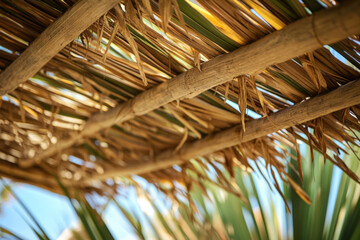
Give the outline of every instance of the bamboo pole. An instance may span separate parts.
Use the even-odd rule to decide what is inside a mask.
[[[69,43],[77,37],[93,23],[104,14],[117,4],[121,0],[80,0],[40,34],[18,58],[0,74],[0,96],[8,93],[37,73],[41,68]]]
[[[242,133],[242,126],[239,125],[217,133],[212,134],[202,139],[187,143],[177,152],[173,149],[165,150],[155,157],[153,161],[139,163],[127,166],[120,169],[111,170],[100,175],[95,175],[85,180],[89,183],[94,180],[104,180],[108,178],[119,176],[127,176],[137,174],[142,174],[168,168],[176,164],[181,164],[193,158],[211,153],[265,136],[274,132],[294,126],[345,108],[360,104],[360,80],[356,80],[326,94],[320,95],[272,114],[268,118],[264,118],[253,120],[246,122],[246,130]]]
[[[97,113],[91,116],[81,131],[68,138],[61,139],[55,144],[31,159],[27,159],[19,160],[20,166],[26,167],[30,166],[63,150],[75,144],[80,141],[85,137],[90,136],[99,131],[147,113],[168,103],[178,99],[193,97],[208,89],[223,83],[243,74],[248,74],[255,75],[270,65],[276,64],[315,50],[321,47],[325,44],[330,44],[341,40],[349,36],[360,33],[360,0],[348,1],[337,7],[317,12],[316,14],[302,19],[287,26],[283,29],[273,33],[251,44],[242,47],[230,53],[219,56],[201,65],[201,71],[195,68],[177,76],[167,82],[161,84],[140,94],[133,99],[114,108],[104,113]]]

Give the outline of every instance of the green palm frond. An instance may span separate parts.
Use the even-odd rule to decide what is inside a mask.
[[[315,151],[313,162],[309,148],[303,148],[307,150],[303,158],[304,188],[312,202],[309,206],[290,186],[284,184],[282,188],[285,194],[285,199],[290,206],[291,212],[286,212],[285,205],[277,193],[270,191],[267,186],[262,186],[266,183],[257,171],[249,172],[236,168],[232,182],[233,194],[211,180],[219,173],[213,172],[209,174],[201,165],[197,165],[198,170],[209,175],[207,181],[203,176],[190,171],[189,175],[193,183],[199,182],[203,184],[195,184],[189,188],[184,186],[183,192],[179,192],[176,199],[170,199],[161,193],[153,190],[147,191],[144,183],[132,185],[130,181],[128,187],[137,191],[131,191],[134,195],[131,200],[112,198],[115,205],[133,229],[133,233],[140,239],[283,239],[358,239],[360,235],[358,230],[360,213],[360,186],[331,163],[323,161],[323,156]],[[89,203],[86,197],[76,190],[71,189],[72,193],[60,183],[65,193],[79,218],[82,225],[81,232],[86,233],[89,239],[110,239],[114,238],[98,211]],[[45,231],[20,199],[16,197],[29,215],[38,230],[33,228],[39,239],[46,239]],[[356,158],[357,151],[344,159],[355,172],[359,173],[360,165]],[[293,168],[288,168],[289,174],[295,174],[294,178],[301,186],[301,182],[295,172],[296,160],[292,159],[289,164],[295,164]],[[2,232],[17,239],[16,235],[2,228]],[[226,170],[222,169],[225,178],[232,178]],[[241,193],[245,201],[237,196],[236,192]],[[296,151],[292,151],[293,156],[297,155]],[[206,166],[208,172],[212,166]]]

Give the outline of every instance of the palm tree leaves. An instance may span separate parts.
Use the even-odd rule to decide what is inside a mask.
[[[195,183],[190,189],[183,186],[178,188],[176,193],[172,195],[164,195],[154,190],[152,186],[157,186],[163,193],[172,189],[168,183],[161,184],[157,181],[155,185],[150,186],[136,178],[127,182],[129,190],[127,194],[128,200],[124,199],[119,200],[109,196],[112,201],[140,239],[165,239],[169,238],[180,239],[204,238],[217,239],[233,239],[246,238],[269,239],[306,239],[314,237],[328,239],[338,238],[357,239],[360,233],[357,231],[359,214],[359,185],[338,169],[328,162],[324,162],[320,153],[315,151],[312,161],[310,149],[301,145],[303,156],[302,162],[304,181],[304,188],[312,201],[312,205],[308,205],[296,194],[294,189],[286,185],[281,186],[285,193],[285,198],[291,207],[291,213],[285,213],[285,204],[266,187],[261,184],[265,184],[255,167],[253,172],[245,172],[239,168],[235,169],[234,184],[242,193],[247,203],[221,187],[212,183],[215,172],[210,170],[212,162],[203,165],[194,163],[198,171],[207,175],[207,180],[203,182],[205,189]],[[82,193],[72,188],[66,188],[59,183],[65,194],[71,203],[83,226],[81,233],[86,233],[90,239],[110,239],[114,238],[98,211],[93,207]],[[345,160],[358,173],[360,168],[355,153],[348,156]],[[300,184],[295,168],[289,166],[287,172]],[[12,239],[21,239],[14,234],[0,227],[2,233],[15,237]],[[231,174],[221,167],[221,174],[227,179],[231,178]],[[191,174],[193,181],[199,180],[199,176]],[[297,160],[290,158],[290,162],[295,164]],[[296,156],[296,151],[292,151],[292,158]],[[40,232],[38,238],[43,239]],[[35,224],[36,219],[32,218]]]
[[[311,206],[305,205],[302,200],[295,196],[293,190],[291,190],[293,205],[293,212],[294,234],[294,239],[305,239],[311,237],[330,239],[339,237],[340,232],[347,232],[349,238],[354,233],[353,238],[357,234],[355,230],[356,223],[347,227],[344,219],[353,218],[357,212],[352,212],[358,208],[354,202],[357,197],[354,193],[356,187],[358,189],[358,184],[345,175],[338,176],[338,169],[336,169],[328,162],[325,163],[320,160],[320,155],[316,152],[314,162],[307,161],[303,161],[304,173],[304,188],[309,194],[313,202]],[[351,167],[358,173],[358,161],[353,161],[356,155],[351,155],[347,157],[346,162],[351,163]],[[340,209],[344,209],[344,216],[340,217],[339,213]],[[310,157],[309,151],[306,158]],[[345,196],[350,197],[347,201]],[[308,228],[308,232],[303,230]],[[341,227],[345,229],[340,231]]]

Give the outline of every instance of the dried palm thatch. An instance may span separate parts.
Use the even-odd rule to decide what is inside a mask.
[[[297,150],[299,167],[301,159],[298,141],[306,142],[312,149],[320,152],[355,180],[360,180],[343,162],[341,156],[347,146],[359,146],[357,133],[360,129],[359,87],[360,67],[359,43],[360,1],[337,2],[324,0],[288,1],[267,0],[189,1],[183,0],[161,1],[144,0],[110,1],[93,11],[82,12],[91,1],[43,1],[31,0],[17,1],[5,0],[0,3],[0,92],[4,94],[1,101],[0,124],[0,174],[18,181],[26,182],[57,192],[61,192],[53,175],[61,176],[65,185],[75,185],[85,191],[95,191],[102,194],[116,190],[121,176],[139,175],[169,194],[175,194],[179,182],[190,189],[192,183],[184,170],[191,169],[201,176],[190,160],[197,162],[205,168],[211,166],[217,176],[217,184],[227,190],[241,195],[223,175],[221,170],[224,166],[233,175],[235,166],[251,169],[264,163],[274,186],[281,194],[278,179],[291,184],[305,201],[309,201],[307,194],[287,175],[287,148]],[[49,41],[48,32],[55,34]],[[298,174],[302,179],[302,171],[300,167]]]

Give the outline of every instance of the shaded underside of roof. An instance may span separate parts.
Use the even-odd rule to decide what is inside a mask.
[[[85,137],[80,134],[87,126],[88,119],[131,101],[138,95],[163,83],[193,68],[201,69],[203,63],[252,43],[320,10],[332,8],[341,3],[327,0],[287,1],[267,0],[189,1],[181,0],[137,1],[122,1],[113,9],[106,13],[56,55],[34,76],[0,99],[0,175],[58,192],[62,192],[52,175],[58,175],[66,185],[76,185],[84,190],[104,193],[113,191],[123,177],[132,177],[132,172],[126,172],[127,167],[142,169],[142,165],[159,164],[154,159],[165,151],[180,152],[183,146],[237,125],[246,133],[246,122],[260,118],[266,118],[279,111],[316,96],[327,93],[360,78],[359,36],[349,36],[340,41],[277,64],[268,66],[255,74],[243,74],[194,96],[173,101],[142,115],[137,115],[121,123],[114,122],[111,127],[101,127]],[[360,106],[355,105],[328,115],[205,155],[183,160],[178,166],[161,169],[135,172],[167,193],[181,191],[180,183],[189,189],[192,184],[202,185],[201,181],[195,181],[190,175],[205,179],[204,169],[214,174],[214,179],[208,179],[228,190],[236,191],[221,173],[224,167],[232,176],[234,167],[239,166],[245,170],[257,170],[271,180],[270,184],[280,191],[278,180],[288,181],[286,166],[291,149],[296,151],[301,162],[299,142],[305,142],[314,150],[324,153],[327,159],[333,162],[355,179],[358,178],[342,163],[342,155],[348,147],[358,147],[359,140],[356,134],[360,129]],[[45,1],[31,0],[17,1],[5,0],[0,2],[0,74],[52,23],[65,13],[76,1],[69,0]],[[65,139],[76,139],[75,143],[43,159],[36,157]],[[116,169],[124,173],[120,176],[110,176],[108,180],[97,180],[103,175]],[[290,180],[290,184],[297,188],[294,182]]]

